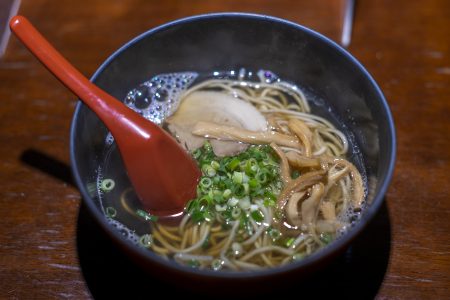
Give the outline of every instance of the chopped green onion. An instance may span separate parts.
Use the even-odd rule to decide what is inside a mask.
[[[237,205],[239,203],[239,199],[232,197],[234,198],[230,198],[227,203],[229,207],[230,206],[233,207]]]
[[[248,183],[249,179],[250,179],[247,174],[243,173],[243,181],[241,182],[246,183]]]
[[[298,170],[294,170],[291,175],[292,179],[295,179],[299,177],[300,176],[300,172]]]
[[[112,218],[116,217],[117,213],[116,209],[113,207],[106,207],[105,211],[107,216],[111,218]]]
[[[203,147],[206,152],[210,152],[212,151],[212,147],[209,141],[206,141],[203,146]]]
[[[220,164],[216,161],[211,161],[211,167],[215,169],[216,170],[218,170],[220,168]]]
[[[197,204],[197,202],[193,200],[191,200],[187,203],[186,208],[186,209],[189,213],[190,212],[194,209],[196,208]]]
[[[214,216],[212,212],[208,210],[209,211],[205,211],[204,214],[204,220],[207,222],[211,222],[214,217]]]
[[[259,209],[258,205],[254,204],[253,203],[250,207],[250,210],[251,212],[256,211]]]
[[[233,157],[219,157],[214,154],[210,143],[206,142],[203,146],[192,153],[201,168],[202,176],[197,187],[197,197],[189,201],[186,206],[186,210],[191,217],[192,221],[197,223],[214,220],[216,216],[229,223],[238,220],[241,224],[239,228],[245,232],[253,230],[250,219],[260,222],[264,220],[264,215],[259,209],[259,205],[276,206],[276,199],[282,188],[282,183],[279,176],[279,160],[270,146],[251,146],[245,151]],[[261,203],[256,205],[258,199]]]
[[[204,210],[209,206],[211,197],[207,196],[203,196],[203,197],[199,199],[198,203],[198,207],[200,210]]]
[[[103,192],[108,192],[112,190],[115,186],[115,184],[114,180],[110,179],[104,179],[103,181],[102,179],[101,185],[100,187]]]
[[[246,163],[240,168],[245,171],[246,174],[250,175],[254,174],[259,170],[258,163],[255,158],[251,158],[244,162]]]
[[[333,235],[329,233],[324,233],[320,234],[320,239],[323,243],[328,244],[333,240]]]
[[[235,158],[233,159],[229,162],[227,166],[229,170],[233,171],[235,170],[238,165],[239,167],[240,161],[238,158]]]
[[[207,177],[203,177],[200,181],[199,183],[200,187],[204,188],[205,189],[210,187],[212,183],[212,180],[211,179]]]
[[[249,180],[248,183],[249,187],[254,188],[256,188],[260,186],[259,181],[254,178],[253,178]]]
[[[150,248],[153,244],[153,239],[152,235],[148,234],[145,234],[140,237],[139,242],[140,245],[146,248]]]
[[[216,259],[212,261],[211,266],[214,271],[220,270],[222,267],[224,263],[225,262],[219,259]]]
[[[260,210],[256,210],[251,212],[251,216],[255,221],[260,222],[264,220],[264,216]]]
[[[194,210],[192,213],[191,217],[193,221],[194,222],[196,223],[201,222],[205,220],[205,215],[203,211]]]
[[[239,207],[235,206],[236,207],[233,207],[231,214],[234,219],[237,219],[241,213],[241,209]]]
[[[192,259],[187,262],[187,266],[191,267],[192,268],[198,268],[200,267],[200,263],[199,261],[195,259]]]
[[[246,195],[250,194],[249,193],[250,188],[249,190],[249,184],[247,183],[245,183],[242,185],[244,189],[244,194]]]
[[[281,236],[281,232],[277,229],[270,227],[267,231],[269,235],[272,239],[274,241],[280,238]]]
[[[224,198],[222,194],[219,193],[221,192],[216,191],[220,194],[214,193],[214,194],[213,198],[216,203],[220,203],[224,202]]]
[[[248,220],[248,218],[241,218],[240,222],[241,224],[240,228],[244,230],[249,236],[253,235],[254,231],[254,229],[252,225]]]
[[[212,177],[216,175],[216,170],[210,165],[204,165],[202,168],[203,173],[207,176],[210,177]]]
[[[195,150],[194,150],[192,154],[192,156],[195,158],[193,159],[198,159],[202,154],[202,152],[200,148],[199,148]]]
[[[276,220],[281,220],[283,217],[283,211],[280,209],[275,209],[275,211],[274,216]]]
[[[243,183],[244,173],[240,172],[236,172],[236,170],[233,174],[232,178],[233,182],[237,184],[241,184]]]
[[[264,170],[262,171],[256,175],[255,179],[261,184],[263,184],[267,182],[268,178],[268,176],[269,172],[268,172]]]
[[[285,243],[285,245],[287,248],[291,247],[291,246],[295,240],[296,239],[292,237],[288,239],[287,239]]]
[[[275,201],[278,198],[270,191],[266,190],[264,193],[265,200],[266,199]]]
[[[251,204],[249,197],[245,197],[239,200],[239,205],[241,209],[246,210],[250,208]]]
[[[222,205],[216,204],[215,207],[216,211],[221,212],[226,211],[227,207],[227,206],[226,204]]]
[[[245,188],[244,185],[238,185],[235,190],[235,196],[241,198],[245,196],[246,194]]]
[[[136,212],[137,215],[142,218],[146,221],[151,221],[156,222],[158,219],[158,217],[150,214],[143,210],[139,209]]]
[[[231,196],[232,192],[230,189],[226,189],[223,193],[223,197],[226,199],[227,199]]]
[[[275,200],[269,198],[265,198],[263,202],[263,205],[266,207],[274,207],[276,204]]]

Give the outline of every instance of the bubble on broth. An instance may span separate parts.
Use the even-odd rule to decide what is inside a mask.
[[[256,73],[259,78],[261,82],[270,83],[279,82],[281,81],[278,76],[274,73],[268,70],[260,70]]]
[[[110,225],[118,230],[119,233],[126,239],[135,244],[138,244],[139,240],[138,236],[134,231],[130,229],[125,225],[118,221],[109,217],[105,217]]]
[[[111,146],[112,145],[114,141],[114,137],[112,136],[111,132],[108,132],[105,140],[107,146]]]
[[[193,82],[197,79],[199,73],[191,72],[180,72],[176,73],[159,74],[153,77],[149,80],[140,84],[138,87],[133,89],[128,92],[124,100],[124,104],[135,111],[140,114],[145,118],[159,125],[177,109],[181,94],[191,86]],[[109,131],[105,140],[106,146],[111,146],[115,140]]]
[[[177,109],[182,92],[186,90],[195,80],[198,76],[198,73],[192,72],[182,72],[178,73],[172,73],[157,75],[128,92],[124,102],[127,106],[140,114],[145,118],[159,125]]]

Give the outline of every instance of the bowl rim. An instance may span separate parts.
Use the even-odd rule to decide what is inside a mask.
[[[326,247],[302,260],[273,268],[267,268],[256,271],[233,271],[219,272],[211,270],[201,270],[187,267],[170,260],[165,260],[153,252],[139,247],[124,239],[119,232],[111,226],[95,204],[84,185],[77,168],[78,163],[75,151],[75,141],[76,129],[80,112],[83,106],[82,102],[78,100],[71,124],[70,135],[70,157],[72,173],[77,186],[88,209],[105,232],[122,246],[126,248],[141,259],[147,260],[186,275],[194,275],[218,279],[227,279],[238,280],[271,276],[311,267],[341,251],[357,236],[358,236],[377,213],[382,204],[389,185],[392,179],[396,158],[396,133],[393,118],[387,102],[381,90],[373,78],[360,62],[347,51],[335,42],[314,30],[288,20],[267,15],[237,12],[222,12],[220,13],[212,13],[190,16],[171,21],[145,31],[127,42],[115,51],[103,62],[90,79],[93,83],[97,78],[114,59],[131,46],[150,35],[169,29],[174,26],[201,20],[224,18],[252,19],[258,21],[268,21],[284,25],[306,33],[312,37],[319,40],[338,52],[358,68],[375,90],[384,114],[385,114],[389,137],[388,146],[388,167],[383,181],[378,183],[380,187],[371,204],[366,210],[364,214],[354,227],[341,237]]]

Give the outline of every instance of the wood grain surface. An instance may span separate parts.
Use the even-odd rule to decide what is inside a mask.
[[[371,73],[385,94],[393,113],[398,135],[398,156],[395,173],[382,209],[368,229],[344,254],[324,270],[301,282],[294,288],[320,296],[342,296],[347,298],[412,299],[450,299],[450,137],[450,0],[413,1],[405,0],[365,0],[357,2],[352,40],[349,50]],[[81,203],[80,194],[72,182],[69,165],[69,128],[76,100],[57,80],[52,77],[13,36],[0,62],[0,299],[99,298],[153,298],[156,292],[173,287],[145,274],[130,262],[101,232]],[[181,17],[207,12],[238,11],[268,14],[284,18],[310,27],[337,41],[340,39],[343,1],[331,0],[310,1],[280,0],[185,1],[181,0],[155,1],[68,0],[62,1],[40,0],[23,0],[19,12],[28,17],[45,36],[77,67],[88,76],[118,47],[135,36],[153,27]],[[274,295],[282,295],[287,291],[274,291]]]

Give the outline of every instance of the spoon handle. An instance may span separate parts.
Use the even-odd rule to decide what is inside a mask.
[[[10,22],[10,28],[21,41],[38,59],[48,70],[52,73],[68,88],[82,100],[89,108],[93,110],[108,127],[115,120],[123,118],[124,116],[129,117],[130,114],[135,114],[131,110],[125,107],[117,100],[93,84],[71,64],[48,42],[26,18],[22,16],[14,16]]]
[[[11,19],[10,24],[11,29],[29,50],[67,87],[83,101],[103,122],[111,132],[119,149],[128,174],[139,198],[145,208],[162,216],[167,216],[178,214],[183,211],[185,203],[196,196],[196,186],[201,174],[196,164],[186,151],[166,132],[154,123],[147,120],[104,91],[93,84],[65,59],[33,26],[27,19],[21,16],[16,16]]]

